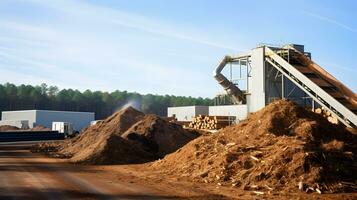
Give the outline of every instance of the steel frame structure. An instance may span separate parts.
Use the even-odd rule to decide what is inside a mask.
[[[228,87],[239,87],[238,81],[246,80],[246,90],[239,89],[246,97],[252,93],[251,87],[256,87],[249,84],[255,84],[254,82],[250,83],[249,79],[254,76],[258,76],[257,74],[251,73],[253,68],[258,67],[263,67],[264,72],[262,77],[261,75],[257,78],[263,78],[264,84],[265,105],[275,99],[287,98],[296,101],[304,102],[305,106],[308,105],[313,108],[317,107],[318,105],[324,107],[328,110],[344,124],[349,127],[357,127],[357,115],[350,110],[311,80],[304,74],[294,67],[290,62],[290,52],[297,50],[288,46],[282,47],[277,47],[261,46],[257,48],[262,48],[262,58],[264,63],[263,66],[251,66],[252,60],[261,57],[255,57],[253,58],[254,50],[235,56],[230,56],[228,60],[227,57],[221,62],[217,71],[221,72],[226,65],[230,64],[229,75],[231,85]],[[236,80],[233,74],[232,64],[238,64],[239,68],[239,76]],[[242,101],[237,101],[237,97],[242,99],[241,94],[232,99],[237,104],[244,102]],[[282,50],[288,58],[285,59],[277,53]],[[242,77],[242,63],[246,68],[246,73],[244,77]],[[305,56],[311,59],[311,53],[301,52]],[[243,103],[253,104],[254,100],[248,100]],[[227,82],[224,87],[227,91]],[[298,96],[292,96],[292,94],[298,94]],[[232,95],[230,92],[228,95]]]

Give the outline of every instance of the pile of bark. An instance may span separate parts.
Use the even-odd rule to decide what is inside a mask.
[[[306,192],[322,193],[345,192],[357,191],[357,136],[348,131],[342,126],[331,124],[322,116],[298,106],[294,103],[286,100],[281,100],[272,103],[261,110],[250,115],[247,119],[236,125],[228,127],[214,134],[199,137],[175,152],[152,164],[153,170],[159,170],[164,174],[174,176],[185,177],[194,181],[241,188],[247,190],[261,194],[280,191],[293,192],[300,190]]]
[[[217,130],[228,126],[234,123],[235,121],[235,117],[229,116],[208,116],[200,115],[198,116],[193,118],[191,122],[188,124],[188,128],[196,129],[209,130]]]

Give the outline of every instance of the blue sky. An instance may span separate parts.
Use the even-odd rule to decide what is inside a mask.
[[[87,89],[108,91],[119,90],[136,91],[142,93],[211,97],[222,90],[212,77],[212,72],[216,65],[224,55],[237,53],[253,48],[260,43],[280,44],[291,43],[304,44],[306,50],[312,52],[313,59],[354,91],[357,92],[357,65],[354,61],[357,57],[357,1],[351,0],[329,1],[325,0],[291,1],[194,0],[152,0],[148,1],[136,0],[99,1],[35,0],[0,0],[0,83],[11,82],[17,84],[39,84],[43,82],[63,88]]]

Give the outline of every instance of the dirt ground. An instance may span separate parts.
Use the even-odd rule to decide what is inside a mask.
[[[10,131],[14,131],[19,130],[19,128],[14,126],[6,125],[1,125],[0,128],[0,132]]]
[[[129,107],[115,113],[97,125],[90,127],[77,138],[56,143],[44,143],[33,146],[32,151],[45,153],[56,158],[63,158],[65,162],[75,164],[87,169],[100,170],[104,174],[111,174],[124,182],[133,182],[153,188],[163,194],[176,198],[215,199],[249,199],[253,198],[274,199],[297,199],[301,198],[316,199],[352,199],[357,192],[356,172],[357,136],[340,125],[331,124],[322,116],[312,112],[288,100],[281,100],[274,102],[257,112],[250,114],[247,119],[235,125],[224,128],[212,134],[195,134],[174,123],[170,123],[154,115],[145,115],[139,111]]]
[[[241,189],[224,186],[224,187],[212,183],[204,184],[193,183],[183,177],[171,176],[167,175],[163,176],[159,171],[147,171],[149,163],[145,164],[100,166],[96,165],[82,165],[68,164],[65,159],[50,158],[38,153],[31,153],[29,150],[31,143],[19,143],[15,144],[0,144],[0,199],[131,199],[192,199],[196,200],[211,199],[357,199],[357,193],[328,194],[282,193],[273,193],[261,195],[255,194],[250,191],[245,191]]]

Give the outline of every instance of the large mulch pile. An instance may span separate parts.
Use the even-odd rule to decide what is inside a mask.
[[[344,192],[357,191],[357,136],[348,131],[343,127],[332,124],[322,117],[299,106],[292,102],[285,100],[281,100],[272,103],[261,110],[250,115],[247,119],[236,125],[223,129],[215,134],[200,137],[192,141],[180,149],[161,160],[155,162],[150,166],[155,170],[160,170],[164,173],[175,176],[186,177],[198,182],[239,187],[244,189],[262,192],[279,191],[293,191],[300,190],[308,192]]]
[[[122,137],[134,143],[144,150],[159,158],[163,157],[167,154],[171,153],[183,146],[190,141],[194,139],[200,135],[186,130],[180,125],[173,123],[168,122],[165,120],[155,115],[146,115],[144,118],[135,124],[122,135]]]
[[[106,119],[94,125],[89,127],[77,137],[63,142],[51,143],[45,143],[38,145],[33,148],[34,151],[45,152],[49,153],[54,156],[68,158],[70,162],[93,164],[118,164],[141,163],[152,161],[175,151],[191,140],[196,138],[198,135],[184,129],[180,126],[166,121],[154,115],[145,115],[131,107],[128,107],[117,112]]]
[[[16,131],[21,129],[15,126],[7,125],[1,125],[0,128],[0,132],[12,131]]]

